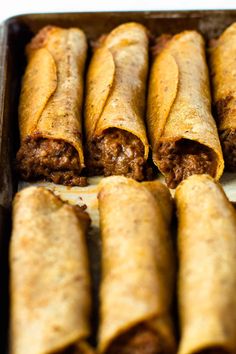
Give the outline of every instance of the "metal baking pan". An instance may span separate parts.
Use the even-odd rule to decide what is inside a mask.
[[[108,32],[121,23],[132,21],[144,23],[154,36],[164,33],[176,33],[188,29],[194,29],[200,31],[207,40],[217,36],[228,26],[236,20],[236,10],[207,11],[143,12],[117,12],[49,14],[28,14],[14,17],[4,22],[0,28],[0,319],[0,353],[7,353],[9,311],[8,278],[9,273],[8,264],[8,252],[11,224],[10,216],[12,199],[19,186],[19,182],[14,169],[14,161],[16,152],[19,145],[18,120],[17,113],[21,78],[26,64],[24,53],[25,46],[33,35],[45,25],[55,25],[67,28],[72,26],[79,27],[85,31],[89,41],[95,40],[101,35]],[[96,206],[96,189],[92,188],[97,183],[92,179],[92,186],[83,189],[76,187],[69,189],[65,187],[56,187],[52,184],[45,184],[66,199],[68,199],[75,203],[80,200],[79,195],[83,196],[83,201],[87,203],[89,211],[93,214],[94,235],[98,230],[98,222],[95,210]],[[236,201],[235,174],[224,174],[222,183],[228,195],[232,201]],[[91,236],[91,242],[94,248],[95,239]],[[95,276],[94,280],[96,288],[98,278]],[[20,182],[20,188],[25,185]],[[98,265],[92,265],[92,269]]]

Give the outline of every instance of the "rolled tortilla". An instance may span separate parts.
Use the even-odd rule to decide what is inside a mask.
[[[117,175],[123,175],[139,180],[143,180],[146,174],[145,167],[149,149],[144,122],[144,117],[146,82],[148,69],[148,36],[146,28],[140,24],[136,23],[126,23],[116,28],[109,34],[101,39],[99,46],[95,51],[90,64],[87,77],[86,104],[85,124],[88,155],[86,164],[92,174]]]
[[[175,195],[179,220],[178,235],[179,262],[178,289],[179,312],[180,318],[181,338],[178,354],[216,353],[236,353],[236,347],[236,242],[236,214],[233,207],[225,195],[221,186],[213,181],[212,177],[205,175],[195,175],[182,182],[177,189]]]
[[[221,142],[226,166],[228,170],[236,172],[236,94],[236,83],[235,79],[236,75],[236,65],[235,61],[236,49],[236,23],[232,23],[218,39],[211,42],[210,53],[210,64],[212,79],[212,83],[214,103],[218,127]]]
[[[18,169],[24,179],[43,178],[58,183],[69,185],[86,185],[86,178],[81,176],[81,171],[84,166],[84,159],[82,143],[82,136],[81,117],[83,90],[83,74],[87,50],[87,44],[85,34],[79,29],[75,28],[65,29],[49,26],[42,29],[32,40],[26,49],[28,62],[22,84],[19,109],[19,124],[21,140],[21,146],[17,156]]]
[[[52,353],[69,354],[91,354],[92,351],[86,340],[90,334],[90,309],[91,305],[90,290],[90,280],[85,235],[89,222],[88,214],[78,207],[74,207],[64,203],[51,192],[43,188],[30,187],[16,194],[13,206],[13,228],[10,249],[10,273],[11,317],[10,354],[47,354]]]
[[[174,284],[175,264],[172,242],[170,232],[170,222],[172,214],[172,201],[168,189],[159,182],[155,182],[151,185],[140,184],[134,180],[123,177],[110,177],[103,181],[99,196],[100,221],[102,240],[102,276],[100,294],[100,321],[98,349],[100,353],[114,354],[143,353],[141,354],[171,353],[175,352],[175,342],[171,312],[172,297]]]
[[[185,31],[172,37],[161,37],[157,43],[157,49],[158,53],[155,58],[151,70],[149,89],[147,122],[153,153],[153,160],[165,177],[169,187],[174,188],[189,175],[207,173],[218,179],[222,175],[224,164],[222,153],[215,122],[211,114],[211,103],[207,65],[206,63],[204,41],[201,35],[194,31]]]

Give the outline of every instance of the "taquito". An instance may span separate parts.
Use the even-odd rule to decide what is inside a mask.
[[[217,354],[236,353],[236,233],[236,214],[234,208],[228,200],[221,186],[208,175],[195,175],[182,182],[177,189],[175,195],[179,222],[178,231],[179,268],[178,283],[178,295],[181,337],[180,345],[178,353],[183,354],[211,353]]]
[[[101,38],[92,58],[87,75],[86,104],[85,125],[87,144],[87,151],[88,155],[86,161],[90,174],[119,175],[124,175],[140,181],[146,177],[146,170],[145,166],[149,149],[144,122],[145,96],[148,67],[148,36],[147,29],[139,23],[126,23],[114,29],[111,33]]]
[[[81,172],[84,166],[84,159],[82,141],[81,115],[83,91],[83,74],[87,50],[87,43],[85,35],[80,29],[75,28],[65,29],[49,26],[42,29],[27,46],[26,51],[28,63],[23,79],[19,107],[19,123],[21,142],[21,146],[17,156],[18,169],[22,177],[27,180],[34,178],[43,178],[56,183],[71,185],[86,185],[86,178],[81,176]]]
[[[91,354],[92,350],[87,343],[87,339],[90,334],[90,309],[91,305],[90,290],[90,279],[85,233],[89,223],[89,215],[78,207],[71,206],[63,202],[51,192],[43,188],[31,187],[23,190],[16,195],[13,205],[13,228],[10,247],[10,285],[11,309],[10,354],[47,354],[51,353],[70,354]]]
[[[158,181],[145,185],[124,177],[117,177],[113,176],[103,181],[99,195],[99,204],[102,245],[102,276],[100,294],[100,321],[98,349],[100,353],[115,354],[141,353],[139,354],[175,353],[175,340],[171,312],[172,298],[174,285],[175,265],[172,240],[170,233],[170,224],[172,216],[172,200],[168,189]]]
[[[153,161],[165,177],[168,187],[174,188],[189,175],[207,173],[217,179],[222,175],[224,163],[216,125],[211,113],[211,103],[208,72],[205,55],[205,46],[203,38],[200,34],[194,31],[185,31],[172,37],[168,36],[160,37],[155,48],[156,55],[151,69],[148,100],[147,122],[153,154]]]
[[[236,84],[235,80],[236,76],[236,65],[235,61],[236,49],[236,23],[234,23],[216,40],[212,40],[209,53],[210,53],[210,64],[212,79],[212,88],[214,101],[214,105],[219,133],[226,166],[227,169],[236,172]]]

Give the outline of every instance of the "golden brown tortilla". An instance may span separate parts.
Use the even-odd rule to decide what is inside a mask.
[[[175,352],[175,342],[171,312],[172,297],[174,286],[175,262],[170,231],[170,223],[172,212],[172,201],[168,189],[159,182],[150,182],[149,186],[124,177],[110,177],[101,182],[101,189],[99,195],[99,204],[102,245],[102,276],[100,294],[100,321],[98,349],[100,353],[127,353],[131,352],[154,353],[170,353]],[[166,211],[169,209],[170,214],[167,219]],[[161,210],[165,204],[167,210]]]
[[[91,306],[90,285],[90,278],[85,237],[85,233],[89,224],[89,215],[78,207],[73,207],[63,202],[51,192],[43,188],[30,187],[23,190],[16,195],[13,205],[13,228],[10,247],[10,291],[11,299],[10,354],[45,354],[54,353],[89,354],[93,352],[87,342],[90,332],[90,310]]]
[[[76,168],[76,172],[79,176],[84,164],[84,159],[82,143],[82,131],[81,118],[83,91],[83,74],[87,50],[87,44],[85,34],[79,29],[75,28],[65,29],[57,27],[47,26],[42,29],[32,40],[26,49],[28,62],[25,74],[23,78],[19,109],[19,124],[21,140],[21,146],[26,145],[30,139],[38,141],[44,139],[60,141],[74,149],[74,158],[79,159]],[[24,170],[23,157],[18,154],[18,158],[19,168],[23,176],[28,176]],[[50,161],[46,167],[53,169],[51,178],[53,181],[53,171],[59,169],[57,165],[52,167]],[[38,173],[33,171],[34,167],[33,164],[30,178]],[[36,164],[38,157],[37,152],[35,152],[35,156]]]
[[[218,39],[212,41],[210,49],[210,69],[211,69],[214,104],[216,109],[216,115],[221,142],[226,166],[229,170],[236,171],[236,113],[236,65],[235,61],[236,51],[236,22],[229,26]]]
[[[155,57],[151,70],[149,89],[147,121],[153,154],[153,160],[165,177],[169,187],[175,188],[180,181],[192,174],[208,173],[218,180],[222,174],[224,165],[219,139],[215,123],[211,113],[211,103],[207,65],[206,62],[204,41],[201,35],[194,31],[185,31],[170,38],[166,36],[166,44],[160,37],[159,41],[162,48],[157,48],[159,53]]]
[[[142,160],[143,165],[147,159],[149,147],[146,134],[144,118],[146,83],[148,68],[148,38],[147,29],[139,23],[126,23],[119,26],[101,40],[99,46],[95,51],[90,64],[87,76],[85,126],[88,150],[88,156],[87,163],[90,169],[98,173],[107,175],[114,174],[122,174],[132,177],[134,173],[131,161],[129,157],[132,152],[132,159],[135,159],[137,154],[137,146],[140,151],[139,155]],[[105,158],[107,148],[103,148],[101,145],[108,136],[112,135],[108,144],[110,146],[115,143],[118,138],[114,137],[115,133],[121,135],[120,140],[124,139],[125,142],[119,141],[119,145],[124,147],[120,149],[119,156],[115,156],[115,151],[111,152],[109,158]],[[117,166],[128,164],[132,171],[124,171],[120,173]],[[140,180],[145,177],[133,177]],[[134,141],[133,145],[129,142]],[[109,166],[113,163],[112,168]]]
[[[178,234],[179,263],[178,292],[181,338],[178,354],[219,353],[236,353],[236,347],[236,242],[236,212],[228,200],[221,186],[208,175],[196,175],[188,178],[178,186],[175,196],[179,221]]]

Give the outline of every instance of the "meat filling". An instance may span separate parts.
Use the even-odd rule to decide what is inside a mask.
[[[226,129],[220,133],[220,138],[222,146],[223,153],[226,166],[226,167],[229,171],[236,172],[236,130],[232,129]]]
[[[166,353],[163,348],[163,344],[160,340],[157,334],[145,324],[139,324],[125,333],[119,336],[110,346],[106,352],[106,354],[157,354]]]
[[[214,160],[214,155],[209,148],[200,144],[200,143],[184,139],[174,142],[162,142],[160,145],[157,153],[160,166],[160,170],[165,174],[166,182],[169,188],[174,188],[183,180],[189,176],[195,174],[208,174],[214,176],[216,168]]]
[[[88,150],[87,165],[91,174],[96,175],[104,174],[105,176],[116,175],[123,175],[134,179],[138,181],[142,181],[145,178],[146,170],[144,155],[144,147],[141,141],[137,137],[130,133],[119,129],[113,128],[107,130],[102,136],[95,139],[89,143]]]
[[[23,179],[30,180],[37,178],[42,178],[52,182],[67,185],[74,185],[83,186],[87,185],[86,178],[80,176],[81,167],[78,154],[75,148],[71,145],[61,140],[57,140],[40,138],[36,139],[29,137],[22,144],[17,154],[17,167]]]

